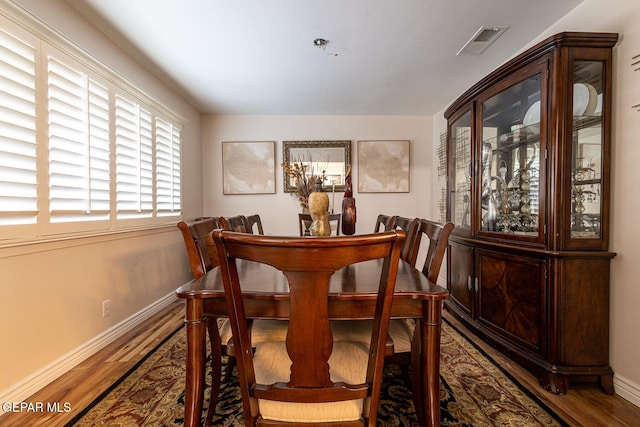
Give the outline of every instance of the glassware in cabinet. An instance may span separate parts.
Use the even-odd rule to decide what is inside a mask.
[[[480,157],[480,181],[479,186],[481,206],[480,231],[538,237],[540,233],[540,162],[541,74],[536,74],[505,89],[482,102],[482,141]]]
[[[599,239],[601,235],[602,201],[603,135],[602,121],[603,79],[603,63],[599,61],[574,61],[573,111],[573,124],[572,128],[573,144],[572,148],[571,225],[571,239]]]

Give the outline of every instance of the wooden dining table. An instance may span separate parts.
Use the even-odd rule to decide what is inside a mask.
[[[449,295],[446,289],[431,282],[418,270],[401,260],[396,281],[391,317],[416,319],[417,345],[412,346],[412,356],[420,368],[411,374],[418,387],[414,392],[414,400],[418,419],[421,425],[440,426],[439,393],[439,383],[441,318],[443,302]],[[228,316],[219,268],[215,268],[199,279],[193,280],[177,289],[177,295],[185,300],[186,312],[185,319],[187,338],[185,408],[185,427],[200,426],[203,406],[207,320]],[[336,272],[331,278],[329,301],[329,316],[333,320],[373,319],[382,263],[380,259],[350,265]],[[239,259],[237,263],[243,290],[243,296],[247,317],[255,319],[287,319],[289,314],[289,297],[287,280],[281,272],[269,266]],[[213,376],[214,380],[211,399],[217,399],[221,367],[219,337],[213,336],[212,352]]]

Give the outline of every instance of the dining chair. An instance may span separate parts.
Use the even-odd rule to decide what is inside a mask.
[[[415,263],[411,264],[410,259],[415,240],[417,235],[418,227],[420,220],[419,218],[410,218],[398,216],[391,216],[387,225],[391,229],[397,228],[405,230],[406,235],[406,239],[404,243],[401,255],[401,259],[408,262],[415,267]]]
[[[449,235],[454,228],[454,224],[448,221],[444,224],[429,220],[421,219],[418,225],[416,237],[414,240],[408,262],[415,266],[417,262],[418,255],[423,237],[428,239],[427,249],[424,263],[422,269],[423,274],[433,283],[437,282],[442,263],[448,244]]]
[[[218,266],[219,260],[215,251],[211,257],[211,251],[207,244],[207,237],[210,237],[213,230],[221,226],[218,217],[201,217],[189,222],[181,221],[177,223],[177,227],[181,231],[185,245],[192,273],[194,279],[199,279],[212,269]],[[230,324],[228,319],[224,319],[219,326],[216,318],[207,318],[206,323],[213,357],[221,358],[227,352],[226,348],[230,333]],[[235,364],[235,358],[231,355],[228,360],[225,382],[229,380],[231,370]],[[220,386],[220,375],[217,375],[217,379],[213,381],[211,391],[212,395],[218,395]],[[214,415],[216,409],[209,406],[206,419],[210,422]]]
[[[261,220],[259,214],[254,214],[246,217],[248,222],[248,232],[253,234],[257,234],[264,235],[264,232]],[[257,231],[257,233],[255,232],[253,231]],[[256,228],[256,230],[253,229]]]
[[[182,234],[186,249],[191,269],[194,279],[198,279],[214,267],[218,265],[218,257],[210,258],[208,252],[205,240],[205,236],[221,226],[220,225],[217,217],[202,217],[190,222],[181,221],[177,225]]]
[[[391,229],[391,222],[394,217],[392,216],[383,214],[379,214],[377,217],[374,228],[373,232],[376,233],[383,231],[387,231]]]
[[[422,272],[431,282],[436,283],[448,245],[449,236],[454,227],[454,223],[448,222],[443,224],[425,219],[420,219],[417,228],[417,232],[408,262],[415,265],[423,236],[428,242]],[[419,360],[411,358],[420,356],[417,350],[412,353],[412,346],[419,346],[420,336],[416,332],[415,321],[411,319],[395,319],[390,322],[389,335],[394,345],[394,354],[388,357],[388,361],[400,364],[405,370],[409,366],[418,366]],[[418,385],[413,383],[413,389],[417,390]]]
[[[298,214],[299,220],[299,230],[300,236],[310,236],[310,225],[312,222],[312,218],[310,214],[300,213]],[[335,234],[337,237],[340,233],[341,213],[329,214],[329,222],[335,224]],[[332,231],[334,227],[332,224]],[[309,224],[309,227],[306,225]]]
[[[408,261],[411,253],[412,243],[416,238],[419,222],[419,218],[412,219],[395,215],[378,214],[374,227],[374,233],[378,233],[395,229],[402,229],[405,233],[406,237],[401,252],[401,259]],[[402,362],[408,357],[403,354],[411,351],[411,338],[410,334],[413,334],[413,329],[408,329],[404,319],[395,319],[390,322],[388,337],[388,347],[387,356],[390,361],[398,360]],[[336,332],[341,335],[347,335],[359,337],[364,337],[369,329],[371,324],[370,320],[348,320],[335,325]],[[407,368],[409,364],[407,360],[406,364]],[[402,354],[402,356],[395,356],[398,354]]]
[[[209,271],[219,265],[219,259],[211,235],[214,229],[227,227],[225,219],[221,217],[202,217],[190,222],[181,221],[176,225],[182,233],[194,280],[202,277]],[[224,382],[228,382],[236,364],[236,360],[229,319],[222,320],[219,326],[216,318],[207,318],[207,326],[213,357],[221,358],[224,353],[227,357],[227,365],[225,373]],[[254,342],[270,340],[285,340],[287,327],[286,322],[274,320],[257,320],[251,324],[251,337]],[[220,375],[213,380],[211,393],[217,395],[220,387]],[[209,406],[207,414],[207,425],[209,425],[215,413],[215,406]]]
[[[436,282],[448,243],[448,238],[453,227],[452,223],[441,224],[423,219],[416,218],[412,219],[404,217],[379,214],[373,231],[378,232],[383,229],[387,230],[397,228],[405,230],[407,234],[407,238],[404,243],[401,258],[411,265],[415,267],[417,260],[423,233],[429,240],[425,262],[421,272],[434,283]],[[412,342],[414,338],[415,322],[409,319],[395,319],[390,322],[389,331],[389,336],[393,344],[393,353],[386,358],[391,362],[398,363],[404,367],[408,367],[411,362],[410,358]],[[363,329],[367,328],[366,321],[354,321],[349,327],[354,334]]]
[[[243,233],[251,233],[251,226],[246,216],[242,215],[235,215],[237,216],[225,217],[220,217],[220,224],[223,229]]]
[[[284,423],[306,425],[317,423],[324,426],[341,425],[376,426],[387,333],[401,247],[405,236],[402,230],[358,236],[320,237],[316,239],[283,237],[268,237],[217,230],[212,233],[218,252],[226,300],[237,350],[239,378],[243,403],[245,426]],[[328,299],[330,278],[338,270],[351,264],[374,259],[383,259],[370,345],[346,341],[337,342],[333,339],[328,314]],[[243,280],[236,260],[246,260],[267,264],[283,272],[288,282],[290,295],[289,326],[286,342],[267,342],[256,345],[252,350],[242,295]]]

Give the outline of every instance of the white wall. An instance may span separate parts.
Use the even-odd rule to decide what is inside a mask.
[[[174,290],[189,279],[190,274],[181,236],[175,225],[160,229],[95,237],[0,248],[0,343],[0,402],[6,397],[27,398],[20,394],[42,385],[37,382],[48,378],[43,370],[64,356],[74,352],[131,316],[167,296],[171,296]],[[201,186],[200,115],[196,110],[125,54],[91,25],[77,16],[63,0],[32,1],[26,0],[20,2],[31,12],[167,105],[187,120],[183,132],[183,157],[188,173],[184,175],[185,190],[184,201],[186,215],[195,216],[201,213]],[[102,318],[102,300],[111,299],[111,316]]]
[[[640,104],[640,71],[634,72],[631,66],[633,56],[640,54],[640,2],[636,0],[585,0],[579,6],[530,43],[529,47],[551,35],[564,31],[615,32],[620,34],[620,39],[614,50],[612,164],[610,250],[617,253],[611,264],[610,327],[610,364],[614,372],[614,387],[618,394],[640,407],[640,366],[638,362],[640,353],[640,288],[638,284],[638,266],[640,262],[640,225],[638,221],[638,213],[640,209],[640,199],[637,195],[640,182],[638,170],[640,163],[640,112],[631,106]],[[443,115],[446,105],[441,112],[434,117],[434,141],[439,132],[447,128]],[[485,76],[479,75],[478,80]]]
[[[203,116],[202,129],[204,192],[204,214],[211,216],[260,213],[267,234],[298,235],[297,213],[301,212],[297,200],[289,194],[283,192],[282,161],[282,140],[352,140],[353,179],[357,210],[356,233],[373,231],[375,218],[380,213],[396,214],[409,217],[430,217],[432,194],[431,178],[432,174],[432,129],[430,117],[366,116]],[[276,141],[276,194],[264,195],[222,195],[222,183],[221,142],[226,141],[266,141]],[[357,140],[410,140],[410,193],[357,193],[358,164],[357,159]],[[341,206],[343,193],[335,193],[336,206]]]

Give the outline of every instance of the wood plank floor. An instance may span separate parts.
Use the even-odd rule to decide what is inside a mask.
[[[9,413],[0,417],[0,426],[62,426],[125,373],[142,357],[179,326],[183,320],[183,301],[178,301],[145,322],[29,398],[27,402],[60,402],[62,412],[64,403],[69,403],[71,412],[45,413]],[[617,395],[610,396],[601,391],[598,386],[590,384],[573,384],[567,394],[560,396],[552,394],[542,389],[534,376],[478,339],[474,339],[476,343],[498,362],[504,368],[529,389],[572,426],[606,427],[619,426],[640,426],[640,409]],[[464,327],[445,313],[445,316],[461,329],[472,336]]]

